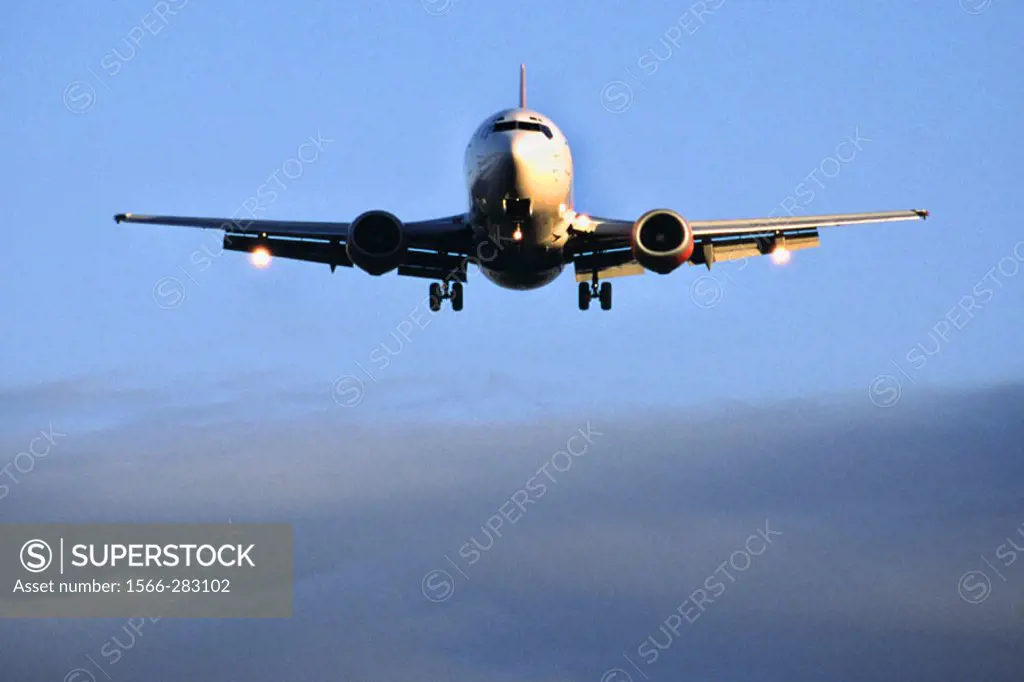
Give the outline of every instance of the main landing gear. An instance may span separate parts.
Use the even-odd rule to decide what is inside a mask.
[[[579,306],[579,310],[588,310],[592,299],[598,298],[602,310],[610,310],[612,306],[612,287],[610,282],[605,282],[598,284],[598,277],[596,272],[595,272],[591,283],[580,282],[578,286]]]
[[[442,283],[431,283],[429,287],[430,310],[434,312],[440,311],[442,305],[442,301],[447,299],[451,301],[452,310],[457,312],[463,310],[463,285],[459,282],[450,283],[446,280]]]

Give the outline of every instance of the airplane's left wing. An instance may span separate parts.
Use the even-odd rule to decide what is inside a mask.
[[[175,226],[222,230],[224,234],[224,249],[247,252],[262,247],[273,256],[329,264],[333,269],[338,266],[349,267],[353,265],[345,249],[355,222],[287,221],[278,220],[221,218],[121,213],[114,216],[115,222]],[[399,224],[409,247],[407,259],[397,269],[399,274],[442,279],[463,260],[459,257],[469,254],[470,245],[463,215]],[[382,212],[375,212],[382,216],[394,217]],[[464,281],[464,262],[460,279]]]
[[[810,248],[819,246],[818,228],[925,219],[930,215],[924,208],[894,211],[739,219],[686,221],[691,231],[694,246],[692,254],[687,260],[691,265],[703,264],[710,268],[713,263],[769,253],[780,247],[789,250]],[[604,277],[641,273],[644,268],[634,261],[631,240],[636,221],[581,216],[581,220],[574,224],[577,280],[586,281],[595,271]],[[672,213],[665,210],[647,213],[641,220],[656,213]]]

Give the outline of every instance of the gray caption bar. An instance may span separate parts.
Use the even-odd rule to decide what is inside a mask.
[[[293,528],[284,524],[163,524],[156,525],[70,524],[30,525],[0,524],[0,618],[291,618],[293,611]]]

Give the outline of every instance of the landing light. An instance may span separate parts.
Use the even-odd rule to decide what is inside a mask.
[[[271,261],[271,253],[266,247],[258,247],[250,252],[250,261],[253,266],[261,269],[268,267]]]
[[[513,233],[512,236],[513,240],[517,241],[521,241],[523,236],[521,228],[517,227]]]
[[[777,247],[772,251],[771,256],[773,263],[780,265],[790,262],[792,254],[789,250],[784,247]]]

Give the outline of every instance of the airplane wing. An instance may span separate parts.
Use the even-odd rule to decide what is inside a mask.
[[[692,265],[705,264],[709,269],[713,263],[771,253],[779,246],[790,251],[820,246],[818,228],[925,219],[929,216],[929,211],[922,209],[896,211],[715,220],[687,221],[693,232],[695,248],[688,262]],[[633,260],[630,242],[634,221],[582,216],[574,225],[575,257],[577,280],[585,281],[596,271],[604,278],[642,273],[644,269]]]
[[[329,264],[333,270],[336,266],[353,267],[345,249],[352,222],[285,221],[277,220],[221,218],[121,213],[114,216],[115,222],[189,227],[224,230],[224,249],[249,252],[258,247],[265,247],[272,256]],[[463,282],[465,265],[463,256],[468,255],[471,249],[463,214],[436,219],[403,223],[410,249],[406,263],[398,268],[398,274],[431,278],[443,278],[461,263]]]

